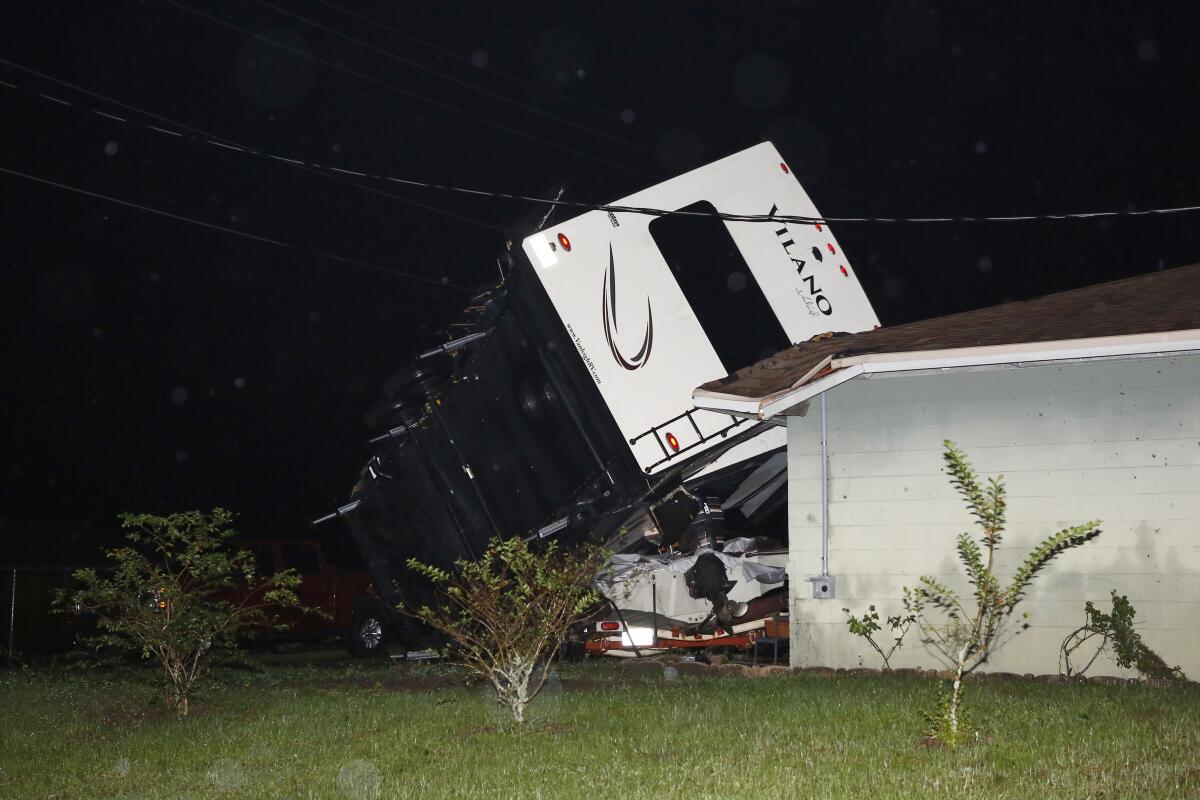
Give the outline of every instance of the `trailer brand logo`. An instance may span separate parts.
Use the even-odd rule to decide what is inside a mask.
[[[801,278],[802,282],[807,288],[807,296],[801,293],[801,298],[809,309],[811,315],[813,306],[823,314],[827,316],[832,314],[833,310],[832,304],[824,294],[822,289],[816,285],[815,276],[811,274],[805,275],[806,261],[792,255],[791,249],[795,244],[786,225],[775,232],[788,258],[796,265],[796,269]],[[813,255],[819,261],[824,261],[819,248],[813,247]],[[774,216],[779,209],[774,203],[767,217]],[[799,294],[804,289],[797,289]]]
[[[615,261],[610,243],[610,261],[605,275],[602,293],[602,303],[603,321],[605,336],[611,352],[617,363],[627,370],[635,370],[647,365],[650,356],[653,342],[653,319],[650,298],[646,297],[647,319],[645,331],[640,349],[632,356],[626,357],[621,351],[615,339],[618,329],[616,302],[616,284]]]

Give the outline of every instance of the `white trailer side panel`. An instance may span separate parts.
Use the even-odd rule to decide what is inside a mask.
[[[724,414],[694,410],[691,395],[694,387],[748,365],[723,363],[652,235],[653,215],[595,211],[552,226],[523,240],[524,250],[639,464],[649,474],[667,468],[677,449],[690,457],[716,442],[699,443],[734,423]],[[827,331],[862,331],[877,326],[878,320],[829,226],[758,222],[725,222],[725,226],[751,275],[728,275],[730,282],[759,287],[790,342],[800,342]],[[771,143],[764,143],[625,198],[615,204],[676,210],[704,201],[722,213],[818,216],[817,210]],[[782,434],[773,434],[740,451],[739,459],[782,444]],[[735,321],[749,328],[765,323],[761,318]]]

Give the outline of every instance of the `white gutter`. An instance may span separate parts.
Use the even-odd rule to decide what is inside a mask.
[[[739,413],[761,419],[768,419],[840,384],[864,374],[995,366],[1069,360],[1114,358],[1135,355],[1159,355],[1200,350],[1200,329],[1167,332],[937,350],[868,354],[832,360],[827,365],[835,371],[810,383],[803,383],[816,372],[816,368],[788,389],[757,399],[696,389],[693,393],[693,401],[698,408],[725,413]]]

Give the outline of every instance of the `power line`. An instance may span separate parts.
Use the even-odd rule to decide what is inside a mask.
[[[186,5],[176,0],[161,0],[167,4],[280,49],[401,95],[427,104],[431,106],[539,143],[565,152],[609,166],[644,176],[649,174],[639,169],[576,149],[564,144],[513,128],[495,120],[460,109],[448,104],[419,94],[329,60],[284,44],[268,37]]]
[[[258,242],[366,269],[441,287],[446,287],[468,292],[472,290],[419,275],[389,268],[326,252],[303,247],[289,242],[235,229],[92,191],[79,187],[0,166],[0,172],[34,182],[97,199],[205,228],[223,232]]]
[[[820,225],[832,223],[863,223],[908,224],[943,223],[1004,223],[1034,221],[1082,220],[1119,217],[1163,216],[1200,211],[1200,205],[1136,210],[1083,212],[1002,216],[882,217],[856,216],[819,216],[750,214],[659,209],[650,207],[609,204],[598,204],[455,186],[329,166],[233,144],[224,143],[200,136],[192,136],[89,109],[94,113],[128,124],[140,126],[163,135],[190,140],[226,150],[264,158],[303,169],[386,182],[430,190],[480,197],[535,203],[555,207],[566,207],[589,211],[599,211],[656,216],[676,216],[714,218],[732,222]],[[0,81],[0,85],[23,91],[58,105],[85,107],[5,81]],[[0,58],[0,63],[11,64]]]
[[[374,52],[419,70],[513,106],[522,110],[560,123],[605,140],[631,148],[654,156],[658,155],[657,151],[639,144],[611,135],[544,110],[526,104],[507,96],[459,78],[354,37],[309,18],[293,12],[265,0],[252,0],[253,2],[310,26],[346,40]],[[674,162],[685,164],[683,160],[671,157]]]
[[[255,153],[254,149],[233,140],[160,115],[0,57],[1,64],[51,82],[58,85],[189,132],[212,146]],[[432,206],[330,173],[324,170],[305,165],[298,165],[305,171],[352,186],[360,190],[382,196],[444,216],[472,224],[499,233],[505,232],[502,227]],[[85,107],[32,89],[0,80],[0,85],[15,89],[59,105]],[[165,132],[161,128],[94,109],[86,109],[97,115],[122,123],[140,126],[159,133]],[[175,132],[165,131],[170,134],[179,135]]]
[[[388,32],[408,41],[417,43],[444,55],[469,65],[475,69],[482,69],[528,88],[600,115],[609,116],[624,122],[620,115],[610,110],[597,107],[487,64],[477,64],[473,61],[448,49],[376,20],[327,0],[315,0],[320,4],[372,26]],[[637,125],[662,136],[671,136],[671,134],[646,123],[637,122]]]

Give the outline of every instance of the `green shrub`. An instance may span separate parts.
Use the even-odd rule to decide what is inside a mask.
[[[863,638],[882,658],[884,671],[890,671],[890,657],[901,647],[904,638],[910,628],[916,621],[916,617],[912,614],[902,617],[898,615],[887,618],[886,622],[891,631],[893,642],[886,650],[874,639],[874,634],[882,630],[879,623],[880,617],[874,605],[870,605],[867,612],[860,618],[851,614],[847,607],[842,610],[848,615],[847,624],[850,633]]]
[[[1091,601],[1085,603],[1085,623],[1065,638],[1060,649],[1060,669],[1066,677],[1082,677],[1100,655],[1111,644],[1115,662],[1122,668],[1135,668],[1143,677],[1170,680],[1187,680],[1179,665],[1171,667],[1143,641],[1135,626],[1136,611],[1125,595],[1118,595],[1114,589],[1111,593],[1112,613],[1106,614],[1096,609]],[[1101,637],[1100,644],[1087,663],[1077,669],[1071,659],[1081,646],[1096,637]]]
[[[904,588],[905,608],[914,615],[925,640],[949,663],[954,677],[945,697],[930,716],[930,736],[952,747],[968,739],[970,728],[963,716],[963,677],[984,662],[1008,632],[1009,620],[1034,576],[1059,554],[1099,536],[1098,520],[1066,528],[1049,536],[1029,553],[1008,585],[1003,586],[993,570],[996,549],[1002,541],[1006,516],[1005,488],[1002,477],[990,478],[984,487],[964,454],[949,440],[944,440],[945,460],[954,486],[962,496],[981,531],[982,548],[967,532],[957,536],[956,550],[974,592],[972,598],[964,602],[957,593],[935,578],[922,576],[916,589]]]
[[[464,667],[489,681],[497,693],[497,701],[508,707],[517,723],[525,722],[524,709],[542,689],[549,674],[548,667],[571,626],[601,598],[590,586],[605,559],[605,553],[590,544],[561,551],[554,542],[540,552],[534,551],[518,536],[505,541],[493,540],[478,561],[459,561],[452,572],[409,559],[408,566],[437,585],[445,602],[438,609],[428,606],[406,611],[445,635],[454,642],[454,655]],[[534,673],[539,662],[543,668]]]
[[[238,637],[274,623],[272,610],[299,604],[294,590],[301,580],[292,570],[269,576],[260,575],[249,550],[229,551],[229,539],[234,536],[232,512],[218,508],[209,513],[190,511],[163,516],[125,513],[119,517],[129,545],[107,552],[111,570],[81,569],[73,574],[81,587],[70,593],[60,591],[55,603],[62,612],[96,616],[98,633],[89,640],[93,647],[113,647],[157,661],[166,687],[166,701],[181,717],[187,715],[189,696],[205,673],[212,654],[234,650]]]

